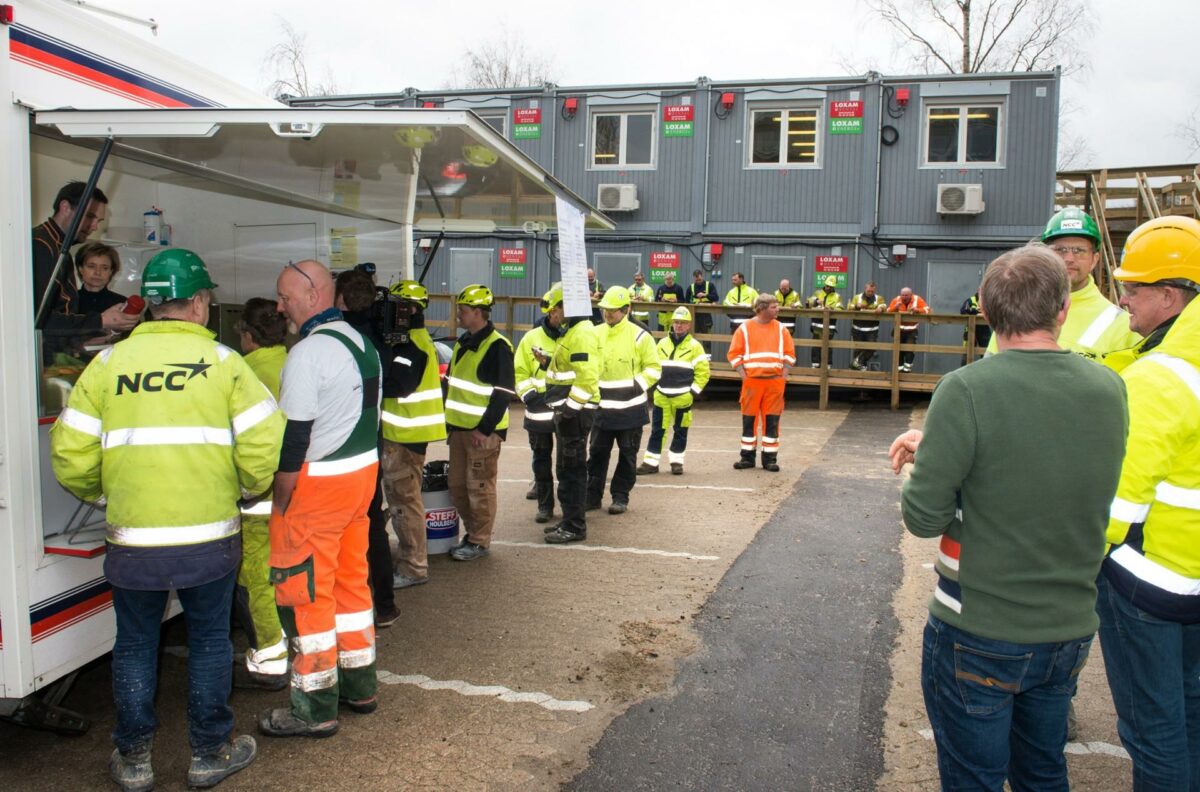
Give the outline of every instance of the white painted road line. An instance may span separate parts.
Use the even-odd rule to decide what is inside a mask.
[[[685,558],[695,560],[712,561],[719,560],[719,556],[711,555],[701,555],[684,552],[670,551],[630,547],[616,547],[597,545],[589,545],[576,543],[559,545],[553,545],[542,543],[499,540],[493,540],[491,544],[514,547],[524,547],[536,549],[562,550],[652,555],[675,558]]]
[[[537,692],[519,692],[500,685],[476,685],[460,680],[435,680],[423,675],[397,675],[384,670],[377,670],[377,677],[379,682],[390,685],[404,684],[416,686],[426,690],[449,690],[465,696],[481,696],[492,697],[507,703],[532,703],[549,710],[582,713],[595,708],[590,702],[577,700],[558,700],[548,694]]]
[[[636,484],[636,488],[678,489],[685,490],[691,489],[739,492],[755,492],[755,488],[733,487],[728,487],[708,485],[694,485],[680,484],[676,485],[660,484],[651,484],[640,481]],[[521,484],[529,487],[530,480],[526,478],[522,479],[497,479],[498,483]]]
[[[1064,749],[1064,753],[1077,755],[1094,754],[1112,756],[1125,759],[1130,759],[1129,755],[1123,747],[1100,741],[1090,741],[1086,742],[1068,742]],[[933,740],[933,733],[931,729],[919,729],[919,735],[927,740]]]

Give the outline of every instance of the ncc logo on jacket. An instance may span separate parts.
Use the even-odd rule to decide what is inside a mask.
[[[126,393],[171,391],[183,391],[187,383],[199,374],[207,379],[207,369],[212,366],[202,359],[196,363],[170,363],[165,365],[178,370],[166,371],[162,370],[129,374],[119,374],[117,378],[116,396]]]

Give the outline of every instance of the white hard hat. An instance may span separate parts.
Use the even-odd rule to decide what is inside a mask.
[[[682,306],[675,309],[672,316],[672,321],[679,321],[692,322],[692,317],[690,311],[685,307]]]

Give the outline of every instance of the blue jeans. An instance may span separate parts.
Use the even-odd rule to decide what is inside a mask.
[[[1137,608],[1101,576],[1098,582],[1101,649],[1118,719],[1118,733],[1133,762],[1133,789],[1137,792],[1200,792],[1200,624],[1186,625],[1159,619]]]
[[[988,790],[1001,791],[1007,777],[1013,792],[1068,790],[1067,769],[1063,751],[1066,743],[1068,708],[1091,645],[1092,637],[1058,643],[1020,644],[983,638],[952,627],[930,615],[924,632],[921,686],[936,742],[939,773],[943,791]]]
[[[176,591],[184,612],[188,645],[188,705],[189,741],[195,756],[213,753],[229,739],[233,725],[233,713],[228,704],[232,677],[232,645],[230,639],[230,617],[236,574],[236,570],[216,580],[199,586]],[[157,685],[157,656],[162,620],[170,592],[134,590],[113,586],[113,599],[117,630],[112,662],[116,723],[112,738],[118,750],[127,753],[146,747],[154,734],[157,724],[154,701]]]

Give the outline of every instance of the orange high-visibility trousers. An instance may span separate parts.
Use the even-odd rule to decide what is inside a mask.
[[[784,393],[786,381],[783,377],[747,377],[743,380],[739,399],[743,426],[740,451],[753,457],[760,440],[764,454],[776,454],[779,448],[779,418],[784,408]]]
[[[368,524],[367,510],[374,494],[378,462],[350,472],[341,472],[336,461],[304,464],[286,514],[273,509],[270,525],[271,553],[271,578],[284,627],[294,650],[291,678],[291,702],[293,715],[313,724],[337,719],[338,696],[351,700],[369,699],[376,693],[374,621],[367,562]]]

